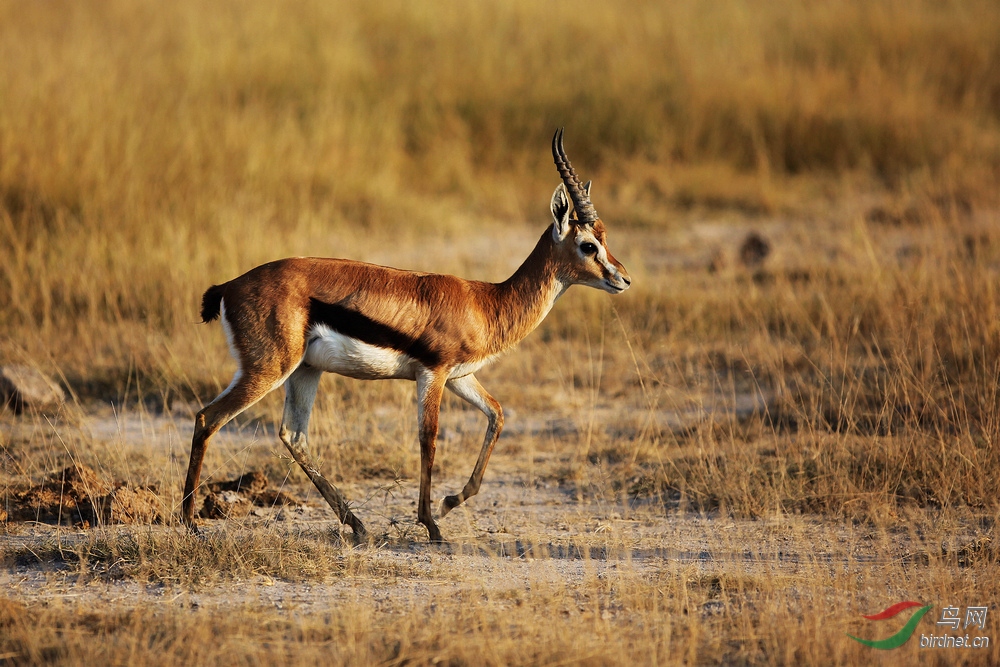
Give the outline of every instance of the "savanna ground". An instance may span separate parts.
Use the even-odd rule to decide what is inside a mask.
[[[103,481],[156,489],[164,520],[119,527],[11,519],[0,525],[0,664],[426,664],[705,664],[1000,663],[1000,649],[920,649],[917,640],[881,653],[845,637],[884,638],[903,625],[861,619],[904,599],[935,605],[917,632],[940,635],[940,608],[988,606],[984,635],[996,640],[1000,578],[996,547],[1000,363],[1000,10],[994,2],[724,2],[693,3],[314,3],[0,2],[0,363],[30,364],[58,378],[73,397],[61,410],[0,416],[0,494],[7,512],[26,489],[71,464],[90,466]],[[509,276],[548,223],[547,202],[557,179],[547,148],[554,128],[567,127],[567,150],[609,228],[611,249],[632,273],[634,287],[618,298],[574,287],[521,347],[478,376],[507,409],[507,424],[479,495],[440,524],[449,546],[430,546],[415,519],[417,449],[413,385],[324,378],[312,424],[312,450],[377,538],[354,546],[275,439],[281,392],[268,397],[213,441],[204,469],[211,482],[258,470],[305,505],[257,508],[245,517],[202,521],[202,535],[190,535],[176,523],[193,414],[227,384],[234,369],[219,327],[196,324],[201,291],[270,259],[292,255],[337,256],[487,280]],[[436,497],[455,491],[470,471],[486,424],[480,415],[448,397],[435,475]],[[771,250],[766,255],[743,243],[753,233]]]

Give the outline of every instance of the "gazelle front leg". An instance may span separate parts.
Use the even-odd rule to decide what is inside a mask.
[[[431,475],[435,452],[441,399],[447,376],[424,368],[417,376],[419,438],[421,453],[420,487],[418,506],[418,521],[426,526],[431,541],[442,542],[442,536],[432,516],[430,500],[431,488]]]
[[[470,478],[460,494],[446,497],[442,502],[440,514],[441,519],[450,511],[469,498],[477,494],[492,451],[504,424],[503,412],[500,405],[482,386],[472,374],[466,376],[449,380],[447,384],[448,389],[469,403],[480,409],[489,419],[483,444],[477,462]]]

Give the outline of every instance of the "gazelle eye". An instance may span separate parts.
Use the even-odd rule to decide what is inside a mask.
[[[580,249],[583,253],[587,255],[591,255],[596,254],[597,250],[597,246],[594,244],[589,242],[585,242],[580,245]]]

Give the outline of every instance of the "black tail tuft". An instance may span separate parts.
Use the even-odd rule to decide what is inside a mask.
[[[221,303],[224,291],[223,286],[217,285],[212,285],[204,294],[202,298],[201,316],[203,322],[208,323],[218,318],[220,314]]]

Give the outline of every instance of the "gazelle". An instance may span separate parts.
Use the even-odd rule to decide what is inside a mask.
[[[356,537],[366,532],[337,490],[330,485],[311,462],[306,451],[307,428],[320,376],[327,371],[362,380],[407,379],[417,382],[421,460],[418,517],[434,542],[443,539],[431,513],[431,479],[442,394],[446,388],[483,412],[489,418],[485,438],[471,477],[460,493],[443,498],[441,517],[478,492],[489,458],[503,426],[502,407],[480,384],[473,374],[523,339],[538,325],[569,286],[582,283],[618,295],[632,283],[625,268],[608,250],[604,225],[590,200],[590,182],[581,184],[563,149],[562,129],[553,136],[552,153],[562,181],[555,190],[550,204],[553,220],[528,257],[510,278],[498,284],[396,269],[342,259],[292,258],[266,263],[225,284],[210,287],[203,296],[201,316],[206,323],[219,317],[238,368],[229,386],[197,414],[182,506],[183,520],[194,528],[195,494],[208,441],[223,425],[284,383],[286,394],[279,438]]]

